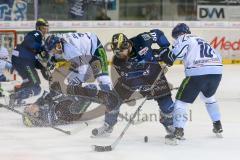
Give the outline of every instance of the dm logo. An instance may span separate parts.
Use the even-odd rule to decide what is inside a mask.
[[[225,19],[225,11],[223,7],[216,7],[204,6],[204,7],[202,6],[200,7],[198,7],[198,18],[201,19]]]

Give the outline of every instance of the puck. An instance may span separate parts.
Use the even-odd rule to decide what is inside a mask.
[[[147,143],[148,141],[148,136],[145,136],[144,138],[144,142]]]

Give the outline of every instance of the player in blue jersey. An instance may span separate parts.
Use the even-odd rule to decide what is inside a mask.
[[[183,81],[177,93],[176,98],[174,113],[174,123],[175,130],[174,134],[166,136],[166,140],[170,140],[170,143],[176,143],[178,139],[182,139],[184,135],[184,129],[187,119],[187,105],[193,103],[198,95],[199,95],[202,101],[204,102],[209,115],[213,123],[213,131],[216,135],[221,137],[221,134],[223,131],[220,119],[221,119],[218,102],[215,98],[215,94],[217,90],[221,80],[222,74],[222,57],[218,51],[211,47],[211,45],[202,38],[198,36],[192,35],[190,30],[188,26],[184,23],[180,23],[174,27],[172,31],[172,36],[175,40],[172,50],[165,50],[160,56],[167,64],[172,65],[175,60],[179,59],[183,60],[185,69],[185,73],[186,77]]]
[[[44,38],[44,37],[48,32],[48,21],[42,18],[39,18],[36,22],[36,30],[30,32],[25,36],[23,41],[21,44],[17,45],[15,49],[12,54],[12,64],[14,68],[22,78],[23,82],[21,86],[15,93],[10,96],[10,105],[15,106],[13,105],[21,104],[22,100],[31,97],[29,96],[34,96],[40,94],[41,90],[40,85],[40,79],[39,77],[36,69],[40,70],[44,78],[48,80],[49,79],[49,75],[47,71],[43,65],[42,65],[38,59],[38,57],[44,50],[43,42]]]
[[[117,82],[114,88],[117,94],[119,95],[121,103],[131,100],[130,97],[138,90],[142,98],[148,96],[148,99],[153,99],[157,102],[160,109],[160,113],[161,117],[160,121],[168,132],[172,132],[172,113],[174,108],[174,104],[172,99],[170,89],[167,80],[163,74],[154,88],[154,94],[151,93],[151,86],[155,81],[162,69],[159,63],[158,58],[158,53],[162,50],[156,49],[152,49],[152,45],[155,43],[162,49],[168,48],[170,44],[162,31],[155,29],[149,32],[145,32],[138,35],[134,37],[129,39],[122,33],[115,34],[112,38],[112,49],[114,54],[113,61],[113,69],[117,71],[117,75],[115,74],[111,76],[115,77],[118,76]],[[113,127],[117,122],[117,118],[119,114],[119,110],[120,106],[116,106],[115,108],[107,108],[107,111],[105,115],[105,121],[103,126],[92,130],[93,136],[99,137],[103,136],[107,136],[113,131]],[[135,99],[139,99],[141,97],[134,97]]]

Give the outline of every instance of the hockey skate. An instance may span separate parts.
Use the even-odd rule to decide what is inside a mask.
[[[166,114],[162,112],[160,112],[160,117],[161,117],[159,121],[160,121],[160,122],[164,127],[168,135],[169,134],[173,134],[175,130],[175,128],[173,126],[173,119],[172,114]]]
[[[184,132],[183,128],[175,128],[175,130],[173,134],[166,135],[165,138],[165,144],[172,145],[177,145],[179,144],[179,140],[184,140],[186,139],[182,136],[184,136]]]
[[[212,129],[213,133],[215,133],[218,138],[223,138],[222,131],[223,133],[222,124],[221,126],[221,121],[217,121],[213,122],[213,131]]]
[[[104,124],[102,127],[96,128],[92,130],[92,136],[90,137],[94,138],[101,137],[106,137],[110,136],[111,132],[112,134],[113,128],[114,127],[107,125],[109,124],[105,123]]]

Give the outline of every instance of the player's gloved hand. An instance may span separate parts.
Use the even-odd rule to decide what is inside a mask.
[[[160,51],[160,55],[161,53],[160,57],[163,62],[169,66],[172,66],[177,57],[173,54],[169,48],[165,49],[164,49]]]
[[[99,84],[100,89],[104,91],[110,91],[111,89],[111,85],[109,84]]]
[[[53,56],[48,60],[47,64],[47,68],[50,70],[53,70],[55,67],[55,63],[57,62],[54,56]]]
[[[45,51],[41,51],[39,54],[40,57],[45,61],[47,61],[48,57],[49,59],[49,54]]]
[[[84,87],[86,90],[85,89],[86,95],[92,96],[93,97],[97,95],[98,91],[97,86],[94,84],[88,84]]]
[[[170,51],[170,49],[168,48],[160,48],[158,54],[160,57],[164,55],[164,54],[168,54]]]
[[[102,88],[100,89],[104,91],[108,91],[112,90],[112,83],[110,77],[107,75],[102,75],[98,77],[97,76],[97,80],[99,84],[99,87]]]
[[[167,54],[168,52],[168,48],[162,48],[158,49],[153,49],[153,53],[155,57],[157,60],[158,61],[163,61],[161,57],[163,54]]]
[[[41,72],[44,79],[46,80],[51,81],[52,77],[51,78],[51,74],[44,66],[42,69],[41,67]]]
[[[174,54],[172,54],[171,50],[168,48],[163,48],[159,49],[157,57],[158,61],[162,61],[169,66],[172,66],[174,61],[175,61],[176,57]]]

